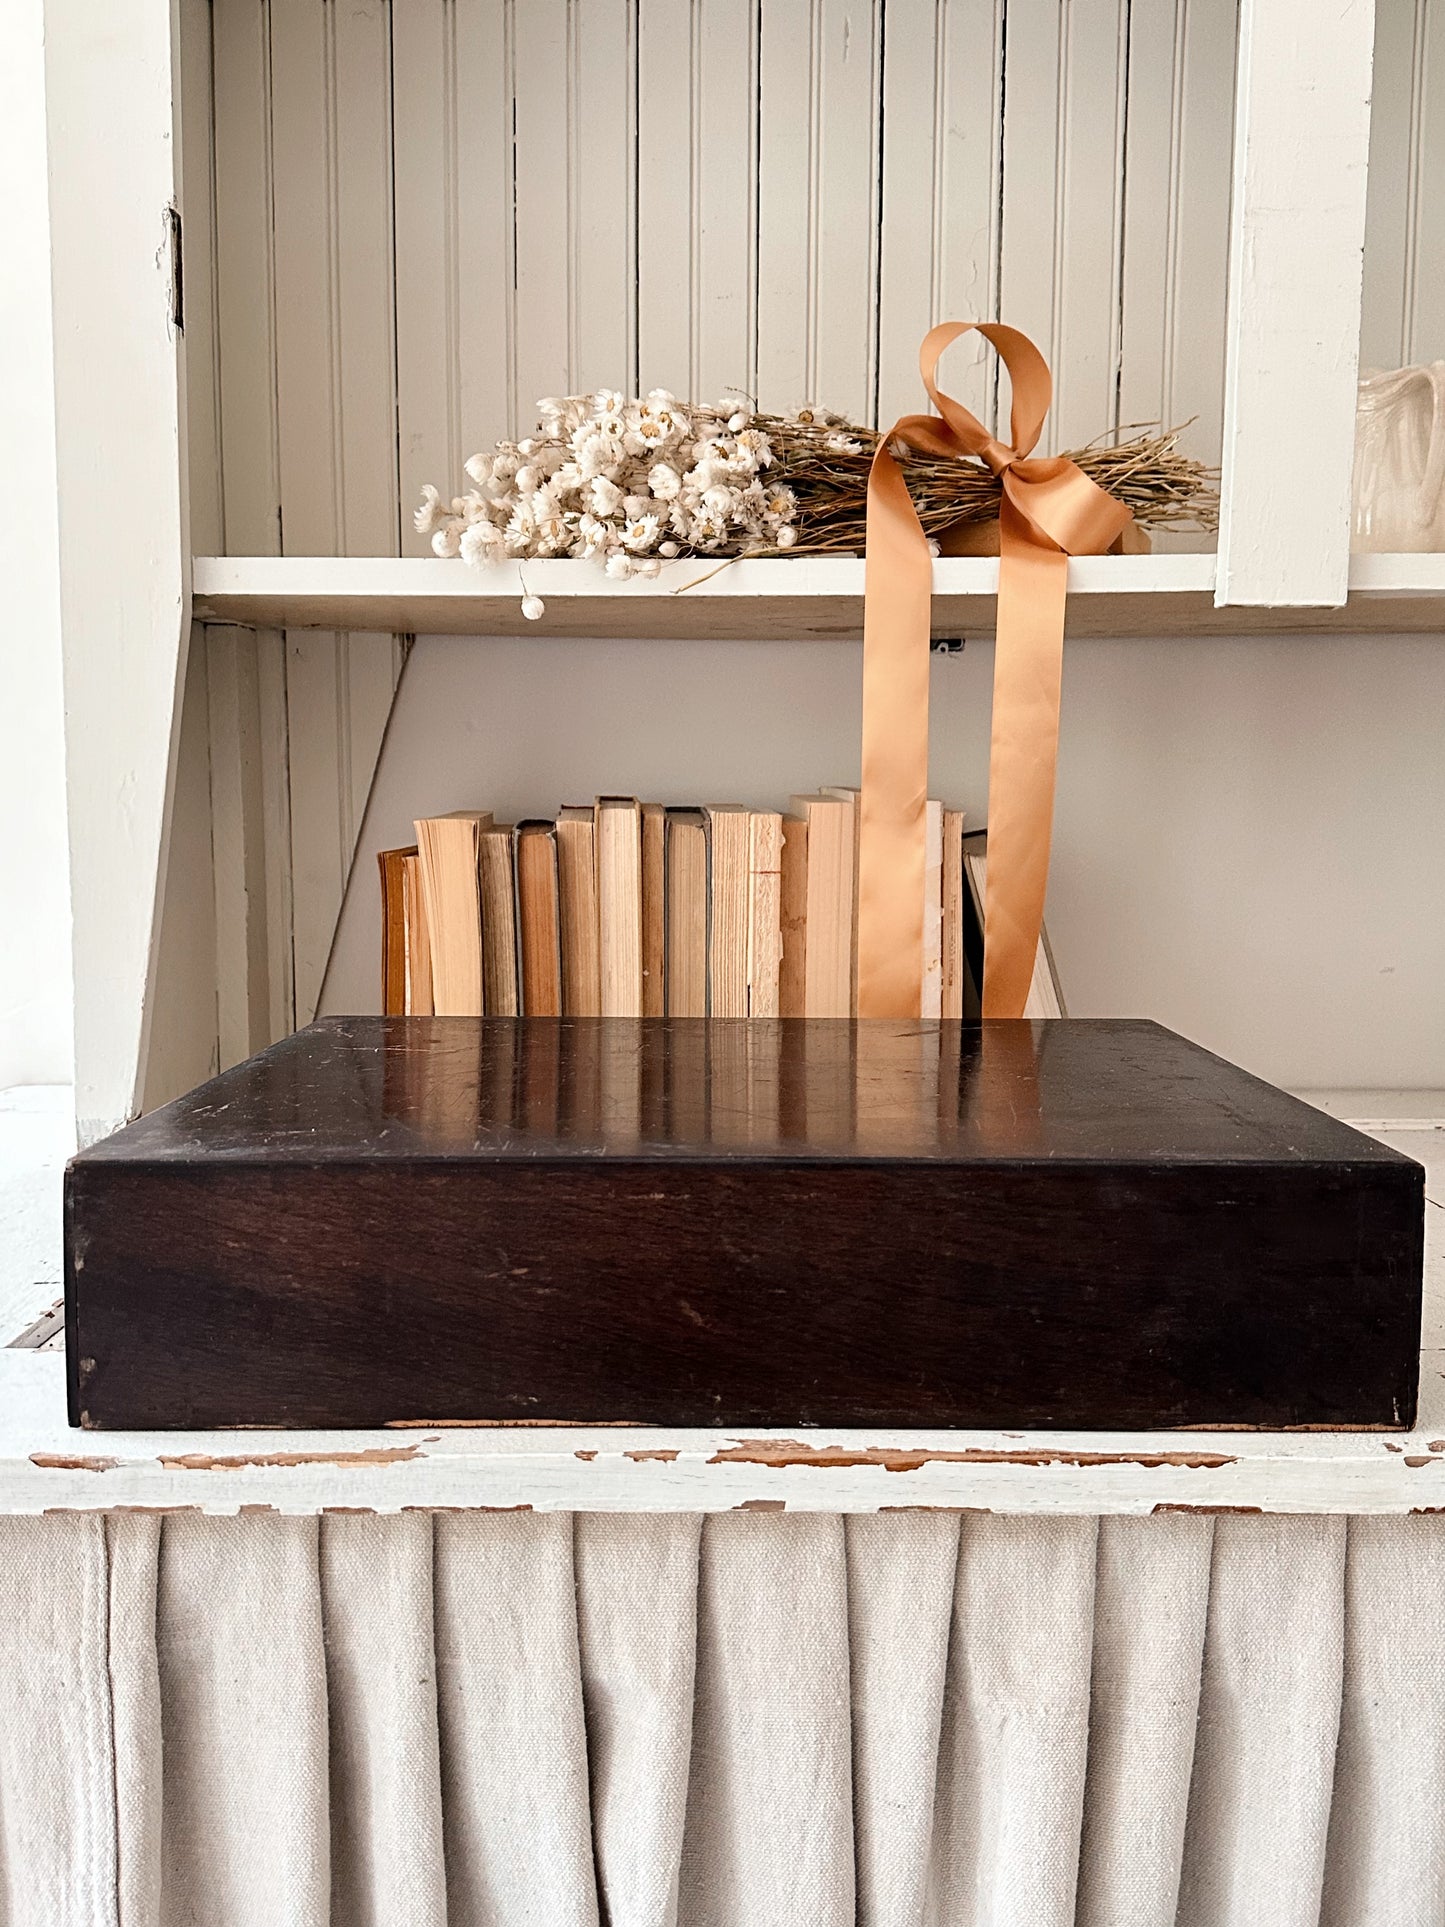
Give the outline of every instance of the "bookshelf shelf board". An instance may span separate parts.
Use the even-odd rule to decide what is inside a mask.
[[[720,566],[706,561],[676,561],[656,581],[614,583],[590,562],[559,560],[504,564],[483,572],[437,558],[200,557],[193,561],[193,610],[198,620],[257,628],[310,628],[398,633],[505,635],[521,633],[584,638],[856,639],[861,633],[864,562],[854,557],[753,558]],[[1265,632],[1334,633],[1430,631],[1445,628],[1445,555],[1365,555],[1351,558],[1349,600],[1340,608],[1214,605],[1215,558],[1208,554],[1084,557],[1070,562],[1068,628],[1072,635],[1161,637],[1258,634]],[[945,558],[936,562],[932,628],[938,637],[989,635],[993,629],[998,565],[995,558]],[[546,600],[546,615],[534,625],[520,615],[523,576],[528,590]]]

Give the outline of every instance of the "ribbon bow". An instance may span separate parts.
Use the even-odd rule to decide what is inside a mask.
[[[985,462],[1001,479],[1000,556],[989,787],[989,857],[986,886],[984,1016],[1021,1017],[1032,977],[1043,914],[1053,810],[1068,555],[1104,552],[1132,516],[1068,459],[1031,457],[1051,400],[1051,373],[1035,345],[1021,332],[999,324],[944,323],[931,329],[920,347],[920,373],[937,415],[905,415],[878,444],[868,483],[865,591],[862,768],[859,820],[858,1016],[915,1017],[920,1015],[928,762],[928,705],[932,555],[892,446]],[[1012,380],[1011,445],[1004,445],[934,382],[937,363],[947,345],[972,328],[993,344]]]

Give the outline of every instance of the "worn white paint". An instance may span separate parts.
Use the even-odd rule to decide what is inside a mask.
[[[0,712],[0,899],[9,909],[10,941],[0,942],[0,1084],[70,1080],[73,1047],[58,541],[45,133],[43,0],[16,0],[6,13],[5,58],[0,63],[0,177],[5,183],[5,272],[0,277],[0,439],[0,580],[5,584],[5,699]],[[25,940],[17,940],[13,924],[23,905]]]
[[[1223,446],[1223,493],[1215,596],[1221,605],[1338,605],[1347,590],[1353,433],[1360,327],[1374,25],[1373,0],[1321,9],[1302,0],[1242,0],[1237,81]]]
[[[1445,1351],[1424,1354],[1421,1421],[1411,1433],[1127,1433],[877,1432],[845,1428],[742,1432],[615,1427],[429,1428],[356,1432],[82,1433],[65,1425],[62,1356],[34,1351],[0,1351],[0,1512],[135,1506],[231,1514],[252,1505],[298,1514],[347,1507],[387,1512],[420,1507],[692,1512],[755,1507],[836,1513],[912,1506],[1056,1514],[1147,1514],[1156,1510],[1238,1508],[1294,1513],[1400,1514],[1445,1505]]]
[[[167,210],[178,195],[174,15],[169,5],[90,10],[52,0],[45,12],[56,434],[75,1001],[76,1104],[83,1137],[102,1134],[133,1113],[153,1006],[148,994],[155,958],[189,614],[189,561],[182,420],[183,342],[172,326]]]

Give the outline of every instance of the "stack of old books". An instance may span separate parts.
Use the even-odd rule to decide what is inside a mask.
[[[849,1018],[856,1009],[856,791],[840,788],[792,797],[788,812],[724,805],[665,807],[615,795],[560,810],[555,818],[500,824],[488,810],[459,811],[416,821],[416,846],[381,852],[383,1010],[387,1015]],[[962,812],[929,802],[921,1005],[924,1017],[976,1016],[982,971],[985,835],[966,832]],[[1047,942],[1040,945],[1026,1016],[1062,1016],[1064,1012]]]

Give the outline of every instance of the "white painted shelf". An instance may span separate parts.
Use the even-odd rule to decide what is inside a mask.
[[[12,1513],[120,1507],[232,1514],[254,1507],[304,1515],[334,1508],[394,1513],[412,1507],[636,1511],[719,1511],[740,1508],[841,1512],[934,1508],[1056,1514],[1132,1514],[1201,1509],[1399,1514],[1445,1508],[1445,1350],[1423,1355],[1421,1422],[1410,1434],[1314,1433],[883,1432],[856,1430],[740,1432],[625,1428],[444,1428],[355,1432],[81,1433],[66,1427],[60,1353],[0,1351],[0,1511]]]
[[[261,628],[313,628],[391,633],[531,634],[591,638],[849,639],[861,634],[864,562],[847,556],[674,562],[655,581],[612,583],[594,563],[570,560],[506,563],[478,573],[463,563],[432,558],[200,556],[192,564],[193,610],[199,620]],[[1349,600],[1341,608],[1215,607],[1215,556],[1207,554],[1082,557],[1069,562],[1068,630],[1074,635],[1141,636],[1432,630],[1445,628],[1445,555],[1370,555],[1351,558]],[[998,567],[997,558],[951,558],[934,563],[933,630],[941,638],[987,634],[993,629]],[[545,617],[531,625],[520,614],[522,579],[547,605]]]

